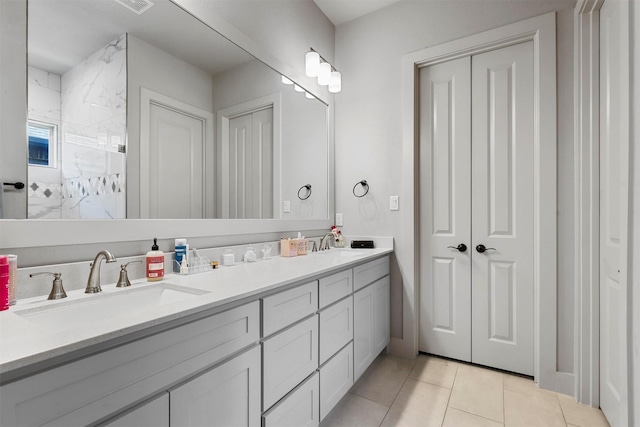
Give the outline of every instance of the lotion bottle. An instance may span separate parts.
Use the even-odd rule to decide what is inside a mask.
[[[164,273],[164,253],[160,251],[157,243],[157,238],[154,238],[154,243],[152,246],[151,251],[147,252],[146,257],[146,274],[147,280],[151,282],[155,281],[159,281],[163,279]]]

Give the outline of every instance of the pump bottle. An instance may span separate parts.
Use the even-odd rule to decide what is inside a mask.
[[[152,246],[151,251],[147,252],[146,257],[146,273],[147,281],[153,282],[162,280],[164,275],[164,253],[160,251],[157,243],[157,238],[154,238],[154,243]]]

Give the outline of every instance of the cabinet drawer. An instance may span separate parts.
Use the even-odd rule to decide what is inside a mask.
[[[169,417],[171,426],[197,427],[204,426],[216,426],[259,427],[261,423],[260,396],[260,353],[257,346],[202,374],[170,391],[170,406]]]
[[[389,256],[384,257],[371,261],[359,266],[354,267],[354,291],[356,291],[384,276],[389,274]]]
[[[353,339],[353,295],[323,310],[319,314],[320,364],[322,364],[330,358],[341,348]]]
[[[264,420],[263,427],[311,427],[318,426],[320,421],[319,400],[319,374],[316,372],[301,385],[287,396],[270,410],[263,415]]]
[[[316,315],[274,336],[263,342],[263,410],[268,409],[314,371],[318,366],[318,316]]]
[[[142,426],[169,427],[169,394],[165,391],[162,395],[129,411],[124,415],[100,425],[100,427],[121,427]]]
[[[318,308],[318,297],[317,280],[267,297],[262,299],[263,309],[263,337],[268,336],[289,325],[315,312]]]
[[[349,390],[354,383],[353,368],[353,343],[349,343],[349,345],[345,347],[328,362],[320,368],[320,421],[322,421]]]
[[[319,279],[319,307],[322,308],[327,306],[336,301],[337,301],[353,292],[353,273],[351,269],[326,277]]]

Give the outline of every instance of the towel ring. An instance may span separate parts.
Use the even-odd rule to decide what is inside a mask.
[[[369,186],[366,180],[362,180],[362,181],[356,183],[354,186],[352,191],[355,197],[361,198],[368,194],[369,190]],[[359,184],[360,185],[363,187],[364,191],[364,193],[360,195],[356,194],[356,188]]]
[[[311,195],[312,193],[311,186],[312,188],[311,184],[307,184],[303,186],[298,190],[298,198],[301,200],[307,200]],[[301,196],[300,194],[303,189],[306,189],[306,196],[302,197]]]

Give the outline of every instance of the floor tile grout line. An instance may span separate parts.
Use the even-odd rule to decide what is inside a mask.
[[[449,395],[447,401],[445,412],[445,414],[442,421],[441,426],[442,427],[444,426],[444,421],[445,421],[448,410],[450,408],[449,404],[451,400],[451,395],[452,397],[454,387],[457,379],[459,368],[459,366],[455,366],[456,369],[453,382],[452,381],[451,389],[449,389]]]
[[[383,424],[389,413],[389,412],[393,405],[396,401],[402,389],[406,383],[412,370],[413,370],[412,366],[412,369],[407,375],[395,396],[385,415],[382,420],[379,424],[378,427],[379,427]],[[415,366],[415,362],[413,366]]]

